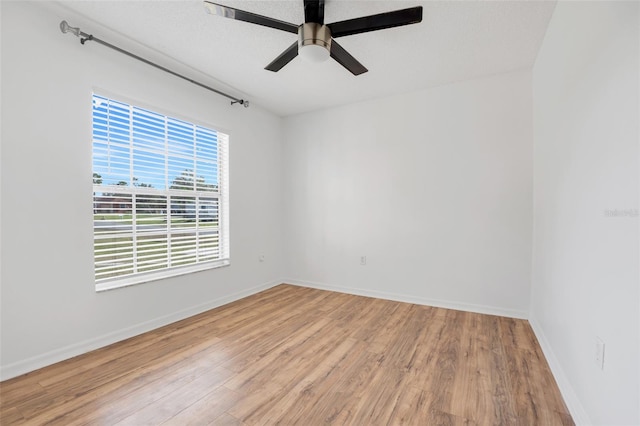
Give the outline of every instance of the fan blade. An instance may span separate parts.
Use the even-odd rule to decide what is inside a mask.
[[[313,22],[315,23],[324,24],[324,0],[304,0],[305,23]]]
[[[331,45],[330,56],[334,59],[354,75],[359,75],[368,71],[365,67],[352,56],[334,40],[332,40]]]
[[[327,25],[331,32],[333,38],[340,37],[367,32],[422,22],[422,6],[415,7],[363,17],[332,23]]]
[[[288,48],[278,56],[278,57],[265,67],[265,69],[271,71],[276,72],[278,71],[292,60],[298,55],[298,42],[296,41]]]
[[[228,18],[255,24],[297,34],[298,32],[298,26],[290,23],[259,15],[249,12],[225,6],[205,0],[204,5],[208,13]]]

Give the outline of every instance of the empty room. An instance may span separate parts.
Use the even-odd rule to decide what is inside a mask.
[[[575,425],[640,425],[640,3],[633,1],[432,1],[296,0],[4,1],[0,2],[1,33],[0,270],[0,424],[5,425]]]

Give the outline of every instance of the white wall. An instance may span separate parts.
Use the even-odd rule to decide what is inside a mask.
[[[479,80],[463,82],[372,101],[286,118],[284,154],[285,174],[285,255],[287,282],[429,304],[520,317],[527,317],[530,287],[532,184],[532,122],[531,73],[517,72]],[[360,266],[360,256],[367,256],[367,266]]]
[[[2,1],[2,162],[1,167],[2,227],[1,372],[6,378],[183,317],[272,285],[281,275],[281,119],[254,106],[248,109],[230,105],[228,100],[94,43],[82,46],[74,36],[61,34],[58,25],[63,18],[85,28],[86,22],[45,3],[15,3]],[[91,113],[91,95],[94,86],[197,120],[219,126],[230,132],[231,244],[231,266],[101,293],[94,291],[92,246]],[[108,40],[119,39],[95,24],[89,24],[96,35]],[[257,262],[260,253],[265,254],[266,262]]]
[[[556,8],[534,69],[534,239],[531,320],[577,423],[614,424],[640,424],[639,401],[639,270],[638,235],[638,198],[639,82],[640,76],[638,48],[639,33],[638,2],[559,2]],[[605,342],[605,370],[600,370],[594,362],[596,335]],[[607,210],[630,211],[631,216],[610,217]]]

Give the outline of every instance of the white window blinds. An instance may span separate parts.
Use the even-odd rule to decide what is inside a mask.
[[[94,228],[94,262],[96,289],[102,290],[229,264],[228,213],[228,136],[224,133],[93,94],[93,206]]]

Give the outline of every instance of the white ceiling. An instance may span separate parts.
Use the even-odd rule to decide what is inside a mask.
[[[555,1],[380,1],[327,0],[325,4],[325,19],[327,23],[419,5],[424,6],[423,23],[340,38],[339,43],[370,70],[357,78],[332,60],[319,64],[307,63],[299,56],[277,73],[262,69],[297,39],[296,35],[268,28],[207,14],[200,0],[154,1],[67,1],[61,3],[65,8],[78,13],[79,22],[69,20],[70,24],[101,38],[91,27],[93,21],[175,60],[230,88],[231,92],[280,115],[285,116],[503,72],[531,68],[534,62],[555,5]],[[304,21],[303,0],[274,1],[218,0],[222,4],[297,24]]]

